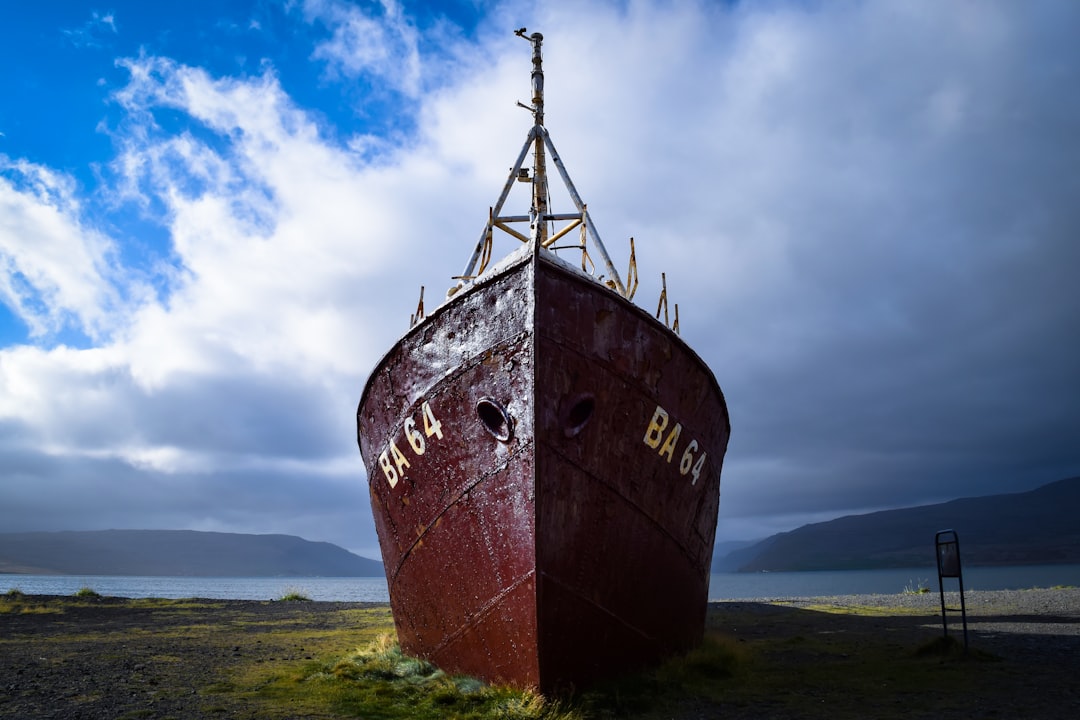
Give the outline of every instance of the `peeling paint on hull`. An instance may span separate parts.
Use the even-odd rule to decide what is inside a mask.
[[[447,671],[548,691],[641,667],[698,643],[703,632],[722,463],[730,431],[726,402],[710,370],[676,334],[625,299],[538,248],[480,279],[411,330],[378,364],[369,379],[358,409],[358,441],[367,468],[371,498],[399,640],[404,652],[429,659]]]

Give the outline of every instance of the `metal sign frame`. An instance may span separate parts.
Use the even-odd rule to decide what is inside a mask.
[[[944,636],[948,638],[948,629],[947,616],[948,612],[961,612],[963,628],[964,650],[968,650],[968,636],[966,614],[966,609],[958,535],[956,531],[950,529],[937,532],[935,536],[935,551],[939,582],[939,589]],[[945,601],[944,581],[947,577],[957,579],[959,586],[960,608],[947,607]]]

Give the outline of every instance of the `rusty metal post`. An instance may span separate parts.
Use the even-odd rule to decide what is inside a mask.
[[[531,82],[532,90],[532,107],[534,118],[534,142],[533,195],[531,226],[531,240],[542,246],[546,246],[547,232],[548,199],[545,150],[543,138],[544,110],[544,77],[542,67],[542,33],[533,33],[529,38],[533,47]]]
[[[541,129],[544,139],[556,167],[572,200],[580,213],[589,232],[592,236],[608,272],[615,284],[620,295],[627,297],[627,292],[617,270],[613,264],[587,210],[586,206],[569,176],[563,163],[554,146],[549,134],[546,130]]]

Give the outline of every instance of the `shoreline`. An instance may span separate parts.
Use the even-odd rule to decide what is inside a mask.
[[[0,574],[0,594],[13,587],[31,594],[71,594],[86,586],[107,596],[180,598],[191,597],[209,597],[233,599],[273,599],[295,590],[317,601],[390,601],[384,577],[326,578],[303,577],[213,578],[158,576],[48,575]],[[928,586],[935,594],[938,589],[933,570],[907,568],[863,571],[822,571],[787,573],[724,573],[711,576],[709,600],[750,600],[879,593],[892,594]],[[1080,564],[1063,566],[1032,566],[996,568],[974,567],[964,574],[967,589],[1022,589],[1043,587],[1080,586]]]
[[[964,600],[968,611],[991,612],[997,609],[1015,607],[1028,609],[1034,612],[1052,609],[1080,613],[1080,587],[1064,586],[1060,587],[1036,587],[1020,589],[994,590],[964,590]],[[840,606],[853,605],[863,605],[902,609],[930,608],[940,610],[940,594],[938,590],[932,589],[926,592],[862,593],[760,597],[746,599],[736,598],[711,600],[710,603],[743,602],[780,603],[798,606],[804,604],[818,604],[824,601]],[[960,592],[948,589],[944,592],[946,604],[959,603]]]
[[[706,633],[739,659],[732,676],[706,676],[683,688],[641,679],[643,708],[615,714],[639,720],[724,718],[799,717],[844,720],[867,717],[963,719],[985,717],[1080,718],[1080,691],[1074,689],[1080,673],[1080,588],[965,592],[971,654],[957,654],[956,643],[943,645],[939,595],[935,592],[720,600],[708,603]],[[314,666],[330,666],[393,629],[388,602],[190,599],[174,600],[0,594],[0,718],[157,717],[190,720],[209,717],[355,718],[326,707],[300,711],[261,691],[273,677],[302,675]],[[949,616],[950,637],[960,639],[960,617]]]
[[[726,598],[709,600],[707,606],[710,612],[722,609],[761,606],[839,614],[862,614],[886,617],[941,617],[941,595],[936,591],[919,593],[912,592],[782,596],[766,596],[751,598]],[[1020,616],[1053,618],[1055,622],[1045,623],[1064,635],[1080,635],[1080,587],[1057,587],[1014,590],[972,590],[964,592],[964,608],[968,617],[981,622],[994,617],[1003,620]],[[380,608],[390,612],[390,603],[383,601],[318,600],[302,597],[298,599],[270,598],[265,599],[202,597],[175,598],[110,596],[93,592],[86,596],[29,593],[14,589],[0,595],[0,600],[16,598],[39,603],[79,601],[103,606],[148,603],[191,603],[242,607],[246,605],[294,605],[300,607],[352,608]],[[945,591],[944,598],[950,626],[961,622],[959,591]]]

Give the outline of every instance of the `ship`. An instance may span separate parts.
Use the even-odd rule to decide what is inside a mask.
[[[722,465],[731,432],[727,404],[712,371],[678,334],[678,312],[669,328],[666,281],[655,316],[631,302],[638,281],[632,241],[626,283],[616,270],[544,124],[543,35],[516,31],[532,44],[531,101],[532,127],[468,262],[439,307],[425,314],[422,294],[408,331],[380,360],[369,376],[357,410],[358,444],[365,466],[398,640],[403,653],[427,659],[445,671],[546,693],[577,689],[604,678],[650,666],[700,643],[704,631]],[[573,204],[560,214],[550,209],[547,164],[550,157]],[[529,185],[529,214],[502,214],[512,187]],[[518,248],[491,264],[492,238],[496,230],[517,239]]]

